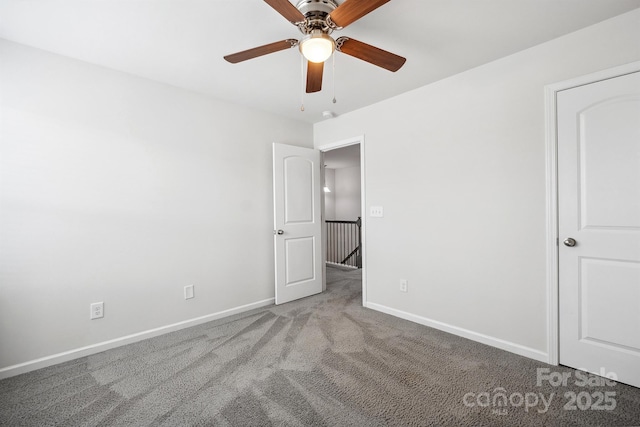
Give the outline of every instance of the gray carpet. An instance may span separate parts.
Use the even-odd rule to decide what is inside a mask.
[[[592,384],[580,388],[580,379],[572,369],[554,367],[361,307],[360,272],[328,268],[328,292],[284,305],[267,307],[0,381],[0,424],[10,426],[82,425],[173,426],[207,425],[224,426],[374,426],[383,425],[500,426],[535,426],[640,425],[640,389],[622,385],[597,384],[598,377],[589,377]],[[566,385],[536,384],[537,368],[548,368],[551,376],[565,371],[571,377]]]

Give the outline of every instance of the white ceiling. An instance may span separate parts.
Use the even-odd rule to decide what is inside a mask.
[[[223,60],[224,55],[288,38],[300,38],[300,32],[262,0],[0,0],[0,37],[5,39],[191,90],[208,94],[220,99],[314,123],[323,120],[322,111],[330,110],[339,115],[382,100],[549,40],[633,9],[640,7],[640,0],[393,0],[334,35],[345,35],[406,57],[408,62],[398,72],[393,73],[340,53],[336,55],[335,80],[337,103],[331,103],[333,82],[330,63],[326,67],[322,92],[304,96],[305,112],[300,112],[301,94],[300,56],[296,48],[233,65]]]

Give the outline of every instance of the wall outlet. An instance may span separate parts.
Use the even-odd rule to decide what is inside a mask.
[[[184,287],[184,298],[186,299],[190,299],[194,298],[194,285],[189,285]]]
[[[370,216],[373,217],[383,217],[383,207],[381,206],[371,206],[370,209]]]
[[[104,303],[102,302],[98,302],[90,304],[90,320],[92,320],[105,317],[104,316]]]
[[[403,292],[408,292],[408,280],[404,279],[403,278],[400,282],[400,291]]]

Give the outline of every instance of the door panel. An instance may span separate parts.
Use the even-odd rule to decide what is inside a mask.
[[[633,138],[633,129],[624,130],[626,124],[637,123],[640,118],[640,103],[637,97],[623,95],[596,104],[587,108],[579,114],[579,150],[581,174],[581,225],[585,228],[626,227],[640,228],[640,187],[637,182],[640,166],[636,144],[628,143],[610,143],[614,141],[625,141],[625,138]]]
[[[304,237],[296,239],[290,238],[285,239],[286,251],[287,257],[285,258],[286,266],[286,281],[285,286],[290,286],[295,285],[301,282],[314,279],[316,274],[315,270],[315,266],[313,261],[315,257],[315,241],[314,237]]]
[[[586,258],[581,258],[581,276],[579,293],[580,297],[580,339],[604,344],[615,347],[625,348],[640,353],[640,335],[637,331],[638,309],[638,301],[640,301],[640,263]],[[610,280],[615,277],[615,281]]]
[[[313,189],[314,182],[313,177],[313,171],[314,163],[305,158],[297,157],[288,157],[284,159],[284,181],[285,189],[284,196],[285,224],[302,223],[313,223],[314,219],[314,202],[313,198],[314,194]]]
[[[280,144],[273,144],[274,201],[275,285],[276,305],[322,292],[322,260],[320,180],[320,152],[315,150]]]
[[[559,247],[560,363],[595,373],[614,372],[619,381],[640,387],[640,255],[640,72],[627,75],[562,91],[557,93]],[[564,246],[563,241],[570,237],[576,240],[576,246]]]

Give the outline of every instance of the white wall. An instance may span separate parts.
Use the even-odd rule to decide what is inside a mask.
[[[314,125],[315,145],[319,146],[365,134],[366,196],[367,204],[384,206],[384,218],[368,218],[366,225],[367,283],[368,306],[458,333],[538,359],[547,358],[547,331],[545,225],[545,135],[544,86],[553,83],[640,59],[640,9],[377,104]],[[399,279],[409,279],[409,293],[399,293]]]
[[[335,216],[337,220],[343,220],[354,221],[361,216],[361,171],[359,166],[355,167],[340,168],[335,170]]]
[[[324,171],[325,175],[325,179],[324,184],[332,191],[324,193],[324,200],[325,220],[336,220],[335,189],[335,169],[325,168]]]
[[[312,146],[311,125],[216,101],[212,98],[0,40],[1,71],[0,304],[0,374],[17,372],[3,368],[256,302],[268,303],[274,295],[271,142]],[[99,301],[105,302],[105,319],[89,321],[89,303]],[[195,300],[183,300],[183,286],[195,284]]]

